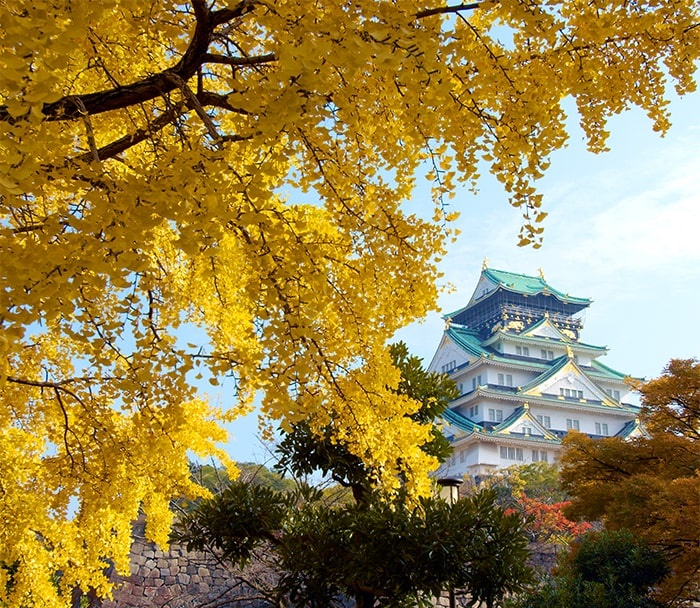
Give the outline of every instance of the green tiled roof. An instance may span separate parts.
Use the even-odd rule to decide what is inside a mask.
[[[596,360],[591,361],[591,366],[599,375],[604,377],[622,380],[628,376],[628,375],[613,369],[610,367]]]
[[[530,370],[545,370],[549,367],[550,362],[539,361],[535,359],[526,360],[522,360],[514,356],[502,356],[497,352],[483,347],[481,339],[476,331],[459,325],[450,325],[445,331],[445,335],[451,339],[455,344],[473,356],[477,357],[486,356],[490,361],[504,363],[515,366],[521,366]]]
[[[491,431],[493,433],[497,433],[507,428],[514,422],[523,414],[524,410],[524,406],[519,406],[504,420],[493,428]]]
[[[446,331],[447,336],[453,340],[457,345],[474,356],[488,355],[490,353],[481,346],[481,339],[476,331],[464,327],[456,326],[450,326]]]
[[[462,430],[469,432],[481,430],[481,427],[462,415],[450,409],[446,409],[441,415],[442,418],[454,426]]]
[[[542,293],[549,293],[563,301],[584,305],[589,305],[592,301],[587,298],[580,298],[571,296],[560,291],[548,284],[544,278],[514,273],[488,268],[482,271],[482,275],[497,284],[508,290],[527,295],[536,295]]]
[[[521,387],[521,391],[525,392],[538,385],[554,375],[566,365],[569,359],[565,354],[551,361],[551,367],[542,374],[539,375],[525,385]]]
[[[626,438],[630,436],[634,432],[640,429],[640,423],[638,418],[636,418],[628,422],[625,425],[616,435],[618,437]]]
[[[497,398],[505,398],[510,400],[527,401],[532,405],[534,403],[540,403],[555,404],[560,406],[571,405],[582,406],[590,409],[616,413],[625,412],[636,414],[639,412],[640,408],[632,404],[624,403],[615,406],[605,405],[601,403],[595,403],[588,400],[584,402],[563,400],[556,396],[542,395],[524,395],[520,392],[515,392],[502,390],[489,386],[478,389],[479,394],[483,396]],[[473,393],[467,393],[468,396]]]

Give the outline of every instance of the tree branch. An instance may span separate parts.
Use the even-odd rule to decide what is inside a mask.
[[[269,53],[264,55],[248,57],[229,57],[222,55],[207,53],[203,58],[202,63],[212,63],[223,64],[233,66],[246,66],[263,64],[277,61],[277,57],[275,53]]]
[[[106,145],[97,150],[99,160],[104,160],[115,157],[135,145],[147,139],[168,125],[173,123],[181,116],[195,107],[192,100],[188,98],[175,104],[149,124]],[[203,92],[196,96],[200,107],[215,107],[242,114],[250,114],[249,112],[231,105],[226,96],[208,92]],[[220,141],[242,141],[250,138],[250,136],[227,135],[219,137]],[[73,158],[79,162],[88,162],[94,158],[92,152]]]
[[[178,62],[172,67],[136,82],[108,90],[81,95],[70,95],[43,106],[42,113],[48,121],[73,120],[86,115],[93,115],[121,109],[142,103],[164,95],[178,88],[173,76],[177,77],[185,82],[195,75],[202,64],[212,40],[214,29],[224,23],[243,16],[254,9],[258,0],[243,0],[233,8],[210,12],[204,0],[193,0],[192,4],[196,20],[195,28],[188,48]],[[9,122],[16,120],[9,112],[6,106],[0,106],[0,121]],[[81,107],[75,100],[80,100]]]
[[[416,13],[416,18],[420,19],[425,17],[443,14],[457,13],[464,11],[475,10],[481,6],[482,2],[472,2],[474,3],[469,3],[452,6],[437,7],[430,9],[425,9]]]

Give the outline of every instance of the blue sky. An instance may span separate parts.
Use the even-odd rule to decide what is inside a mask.
[[[462,233],[442,262],[446,289],[439,301],[444,313],[465,306],[476,284],[485,257],[492,268],[535,275],[541,267],[549,283],[562,291],[594,300],[587,312],[582,340],[610,348],[602,362],[627,374],[649,378],[659,375],[670,358],[700,357],[700,92],[672,102],[672,128],[664,138],[653,132],[650,121],[639,111],[632,111],[611,120],[610,152],[599,155],[589,154],[575,120],[571,123],[569,147],[553,156],[551,167],[539,184],[549,216],[545,220],[544,245],[538,250],[517,247],[520,213],[508,205],[506,195],[495,181],[485,176],[476,195],[464,189],[452,200],[462,217],[456,222]],[[258,440],[254,415],[231,425],[230,452],[236,461],[269,461],[269,450]],[[399,333],[412,352],[429,363],[445,327],[439,312]],[[418,189],[410,205],[432,211],[428,188]]]

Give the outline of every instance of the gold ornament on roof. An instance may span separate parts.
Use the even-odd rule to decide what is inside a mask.
[[[570,346],[568,345],[566,345],[566,352],[567,356],[569,359],[573,359],[574,355],[572,350]]]
[[[545,277],[543,269],[541,267],[538,269],[539,277],[543,280],[545,280]]]
[[[483,259],[482,266],[482,271],[487,269],[488,265],[488,257],[486,257]]]

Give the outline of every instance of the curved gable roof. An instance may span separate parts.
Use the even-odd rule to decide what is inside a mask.
[[[439,416],[453,426],[463,431],[470,432],[482,430],[482,427],[473,422],[464,416],[455,411],[450,409],[447,409]]]
[[[454,343],[467,352],[477,357],[488,354],[488,351],[483,348],[481,342],[478,332],[462,326],[451,325],[446,329],[445,333]]]
[[[482,275],[507,290],[525,295],[550,294],[563,301],[585,305],[589,305],[592,301],[587,298],[580,298],[571,296],[560,291],[554,288],[542,277],[537,277],[488,268],[482,270]]]

